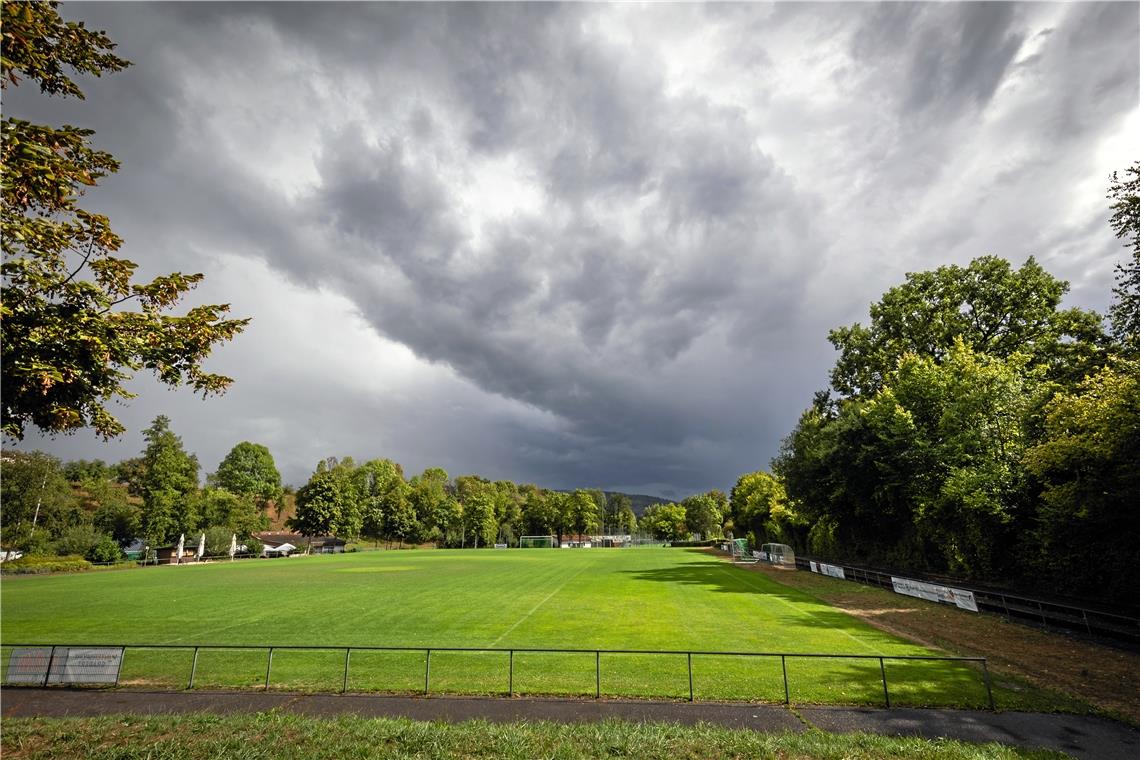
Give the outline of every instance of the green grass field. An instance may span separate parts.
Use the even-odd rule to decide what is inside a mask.
[[[637,549],[379,552],[38,577],[4,577],[0,599],[4,668],[10,643],[177,645],[180,649],[127,649],[120,678],[125,685],[186,687],[195,645],[631,649],[882,655],[937,655],[875,629],[811,597],[697,550]],[[787,670],[792,702],[882,704],[883,694],[879,660],[787,659]],[[962,663],[885,661],[893,705],[987,706],[981,671]],[[780,658],[693,656],[695,698],[783,702],[784,688]],[[602,694],[613,696],[688,698],[686,656],[609,654],[600,656]],[[515,653],[513,693],[594,695],[597,664],[593,654]],[[508,688],[508,653],[432,652],[430,664],[432,692],[505,693]],[[348,690],[411,692],[424,689],[425,653],[352,651]],[[344,651],[301,652],[278,649],[273,656],[271,688],[340,691],[344,672]],[[267,650],[201,650],[195,676],[195,688],[258,687],[265,682]],[[998,700],[1026,698],[997,691]]]

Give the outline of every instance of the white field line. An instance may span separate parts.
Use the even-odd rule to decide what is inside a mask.
[[[776,601],[792,608],[801,614],[805,614],[818,620],[822,623],[823,621],[814,613],[809,610],[799,607],[775,595],[768,595],[765,589],[752,583],[747,577],[732,575],[746,584],[776,600]],[[858,644],[868,649],[878,655],[889,656],[881,650],[856,637],[845,630],[832,628],[831,630],[836,630]],[[727,567],[722,562],[718,564],[726,573],[733,574],[733,571]],[[840,610],[836,610],[841,614],[845,614]]]
[[[539,602],[491,643],[487,645],[487,649],[495,646],[517,627],[531,617],[535,612],[568,584],[572,580],[582,573],[586,569],[595,563],[591,563],[584,565],[575,573],[565,579],[562,583]]]

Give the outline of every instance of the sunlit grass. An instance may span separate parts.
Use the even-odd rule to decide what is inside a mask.
[[[4,578],[1,629],[5,643],[161,645],[178,649],[127,648],[120,681],[126,686],[184,688],[189,684],[195,645],[250,645],[258,649],[199,649],[193,688],[265,688],[267,670],[271,690],[422,692],[426,683],[432,693],[595,695],[689,699],[689,659],[684,655],[515,653],[501,652],[447,652],[444,648],[524,648],[868,655],[868,660],[693,655],[692,686],[694,698],[784,702],[785,690],[794,703],[884,704],[882,670],[886,671],[892,704],[987,707],[988,699],[980,669],[963,663],[886,660],[881,668],[878,657],[938,654],[878,630],[807,595],[698,551],[650,548],[612,550],[402,551],[153,568],[87,575]],[[429,662],[425,651],[376,652],[365,647],[433,647]],[[289,646],[330,647],[319,651],[290,651]]]

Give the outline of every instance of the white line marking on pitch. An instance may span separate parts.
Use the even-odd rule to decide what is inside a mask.
[[[558,587],[539,602],[534,607],[490,644],[486,647],[492,648],[522,623],[531,617],[534,613],[538,609],[563,588],[572,580],[582,573],[588,567],[592,566],[593,563],[585,565],[572,575],[567,578]]]

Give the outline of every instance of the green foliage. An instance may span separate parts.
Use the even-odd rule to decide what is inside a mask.
[[[1110,318],[1114,335],[1121,345],[1132,355],[1140,354],[1140,160],[1124,171],[1124,179],[1114,172],[1112,176],[1108,194],[1113,212],[1110,223],[1117,237],[1128,240],[1131,251],[1131,260],[1117,265],[1115,272],[1114,300],[1110,310]]]
[[[175,539],[179,534],[196,529],[200,525],[197,512],[198,466],[197,457],[184,451],[181,439],[170,429],[170,419],[160,414],[144,434],[147,445],[143,453],[143,474],[139,485],[144,504],[142,512],[141,527],[149,543],[153,546],[161,545]]]
[[[44,574],[62,572],[77,572],[91,569],[91,562],[79,556],[68,556],[62,557],[56,556],[28,555],[16,560],[7,561],[0,565],[0,572],[17,575],[22,574]]]
[[[2,178],[0,221],[3,288],[0,316],[3,434],[19,440],[29,424],[47,432],[68,432],[89,426],[102,437],[118,436],[125,428],[107,409],[108,401],[133,397],[124,385],[136,370],[147,369],[168,385],[186,384],[205,394],[224,391],[232,379],[203,371],[201,364],[216,344],[231,340],[249,320],[225,320],[228,305],[198,305],[182,316],[166,315],[203,276],[175,272],[144,284],[132,283],[136,263],[113,255],[122,244],[106,217],[78,207],[83,191],[120,167],[112,155],[89,147],[93,131],[70,126],[52,128],[5,115],[0,143]],[[111,53],[115,46],[105,34],[59,18],[57,3],[3,2],[3,88],[27,78],[38,83],[43,94],[84,97],[67,72],[98,75],[121,70],[130,64]]]
[[[871,326],[854,325],[831,330],[828,338],[841,354],[831,375],[832,386],[845,396],[869,395],[879,390],[903,356],[909,353],[942,362],[959,339],[974,351],[1005,359],[1015,353],[1025,354],[1032,363],[1050,366],[1065,358],[1071,363],[1076,351],[1086,361],[1096,361],[1104,340],[1098,315],[1075,309],[1057,310],[1068,284],[1049,275],[1032,257],[1018,270],[1013,270],[1008,261],[993,255],[976,258],[965,268],[952,264],[932,271],[907,274],[907,282],[890,289],[870,308]],[[1066,372],[1067,365],[1056,368]]]
[[[200,525],[222,528],[231,534],[246,535],[268,528],[268,519],[264,512],[256,504],[251,496],[234,494],[222,488],[206,488],[196,494],[194,512],[199,518]]]
[[[229,452],[219,465],[217,470],[211,477],[213,484],[233,494],[250,498],[259,509],[264,509],[268,503],[278,501],[282,495],[281,478],[269,449],[263,445],[246,442],[240,442]]]
[[[209,557],[225,557],[229,555],[231,545],[235,532],[227,527],[220,525],[215,525],[205,530],[205,554]]]
[[[54,544],[55,552],[60,555],[76,555],[81,556],[90,562],[104,563],[118,561],[123,556],[118,543],[109,535],[89,526],[75,526],[64,531]]]
[[[1087,378],[1076,390],[1057,394],[1047,405],[1044,436],[1040,442],[1026,453],[1025,464],[1043,483],[1044,507],[1040,513],[1038,534],[1042,551],[1038,565],[1056,587],[1074,591],[1091,587],[1107,590],[1113,598],[1140,601],[1140,547],[1135,539],[1140,535],[1140,510],[1137,497],[1140,492],[1140,362],[1122,360]]]
[[[357,469],[351,457],[339,461],[334,458],[320,462],[307,484],[298,491],[296,498],[296,514],[288,521],[289,527],[307,536],[333,535],[345,538],[354,538],[361,533],[363,517],[359,502],[359,492],[353,478]]]
[[[3,546],[22,549],[33,545],[32,526],[34,520],[37,532],[47,537],[59,535],[66,528],[84,522],[84,517],[58,459],[39,451],[29,453],[5,450],[0,465],[0,522]]]
[[[688,531],[692,534],[699,534],[705,539],[719,537],[722,533],[722,524],[728,509],[727,497],[722,492],[715,489],[707,493],[691,496],[684,499],[681,503],[685,510],[685,520]]]
[[[63,474],[70,482],[75,483],[98,482],[112,480],[114,476],[113,469],[100,459],[90,460],[84,460],[68,461],[63,468]]]
[[[596,529],[599,524],[599,506],[593,494],[589,491],[579,489],[570,494],[565,503],[566,526],[577,534],[585,534]]]
[[[98,508],[93,517],[93,523],[96,529],[111,536],[120,547],[127,547],[141,532],[141,510],[123,500],[104,504]]]
[[[669,504],[652,505],[645,510],[639,523],[639,528],[659,539],[670,541],[688,539],[689,531],[686,521],[686,510],[684,506],[678,504],[668,503]]]
[[[777,542],[802,545],[798,530],[805,522],[792,506],[787,496],[782,479],[763,471],[741,475],[731,492],[729,506],[734,534],[738,537],[752,536],[755,544]]]

